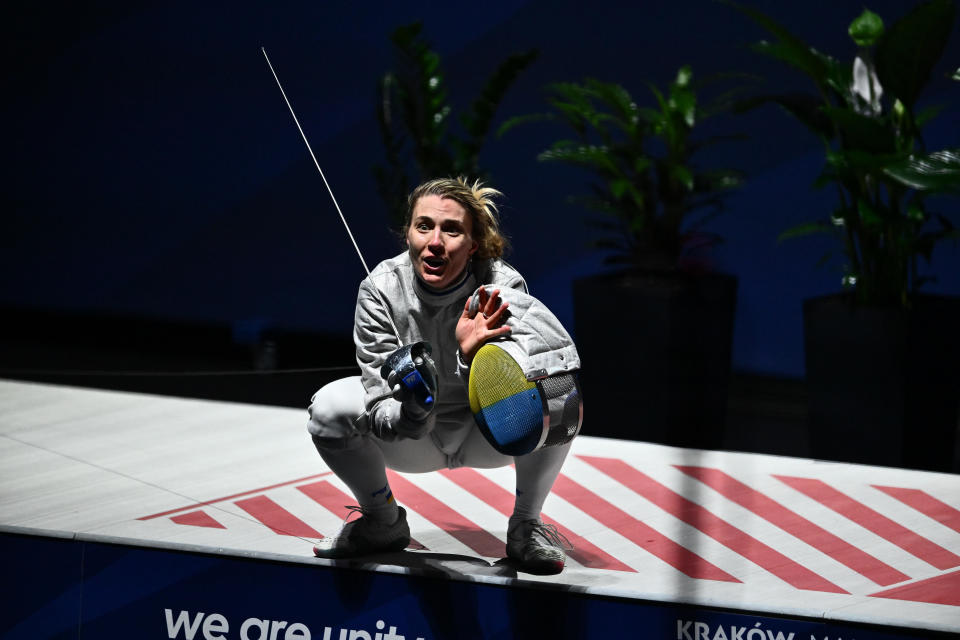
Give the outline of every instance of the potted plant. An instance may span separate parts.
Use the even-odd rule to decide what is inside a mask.
[[[377,116],[387,162],[372,168],[379,194],[386,205],[395,227],[401,226],[406,210],[406,199],[412,189],[425,180],[440,177],[464,175],[472,179],[489,180],[489,176],[479,166],[479,154],[489,134],[495,113],[505,94],[519,76],[538,56],[536,49],[511,55],[501,62],[487,80],[469,108],[460,113],[460,128],[450,126],[452,108],[448,100],[440,58],[423,35],[421,22],[416,22],[396,28],[391,37],[396,53],[396,68],[381,77],[378,88]]]
[[[719,139],[694,140],[694,127],[728,103],[724,98],[705,106],[699,103],[690,66],[681,67],[665,92],[650,84],[652,106],[641,106],[623,86],[590,78],[580,83],[561,83],[548,86],[549,112],[511,119],[501,129],[501,133],[522,122],[549,121],[564,123],[575,137],[558,141],[537,156],[540,161],[565,163],[585,169],[592,176],[591,193],[571,200],[600,214],[593,222],[600,231],[596,246],[607,253],[604,261],[616,270],[576,280],[573,287],[575,334],[583,363],[582,382],[588,402],[586,433],[688,446],[717,447],[722,441],[730,363],[736,284],[734,276],[712,272],[703,256],[721,239],[703,228],[722,209],[724,195],[741,183],[737,171],[700,169],[695,162],[697,152]]]
[[[753,46],[757,52],[787,64],[811,78],[817,93],[757,96],[745,107],[771,101],[780,105],[822,139],[826,164],[815,184],[836,189],[837,207],[827,216],[784,232],[783,238],[819,232],[835,233],[844,258],[841,294],[806,300],[803,306],[811,446],[814,457],[935,469],[950,469],[958,420],[960,385],[956,363],[960,357],[960,300],[921,294],[920,287],[931,278],[920,271],[922,257],[928,261],[937,243],[959,235],[948,217],[930,209],[928,195],[960,190],[960,149],[926,151],[921,130],[937,110],[917,110],[918,100],[944,50],[954,24],[955,9],[953,0],[935,0],[918,5],[887,30],[880,16],[866,9],[849,25],[849,33],[859,48],[854,60],[840,61],[811,47],[769,17],[751,8],[736,6],[775,38]]]

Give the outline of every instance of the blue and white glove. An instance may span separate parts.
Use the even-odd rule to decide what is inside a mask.
[[[438,378],[436,366],[430,355],[431,346],[423,341],[402,347],[394,352],[379,371],[393,392],[393,397],[401,402],[401,416],[395,425],[391,425],[396,436],[414,439],[419,439],[433,429],[433,421],[429,419],[437,403]],[[377,434],[384,440],[392,439],[389,434]]]

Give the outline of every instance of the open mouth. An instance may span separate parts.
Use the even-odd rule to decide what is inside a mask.
[[[432,271],[436,271],[442,269],[445,264],[445,259],[438,257],[424,257],[423,262],[428,269]]]

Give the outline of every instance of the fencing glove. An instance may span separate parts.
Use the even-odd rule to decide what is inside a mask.
[[[380,373],[391,389],[393,397],[401,402],[401,417],[392,427],[396,435],[414,439],[418,439],[430,431],[433,422],[428,419],[433,411],[437,401],[438,379],[436,367],[431,357],[431,345],[423,341],[401,347],[392,353],[381,368]],[[392,440],[391,433],[376,434],[384,440]]]

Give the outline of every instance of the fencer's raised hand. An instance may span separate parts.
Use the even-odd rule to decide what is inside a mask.
[[[505,322],[509,315],[508,308],[510,304],[500,299],[500,290],[496,289],[488,294],[485,288],[481,287],[478,291],[478,304],[475,310],[471,308],[472,297],[465,302],[463,313],[458,321],[455,332],[464,364],[469,364],[480,347],[488,340],[510,333],[511,329]]]

